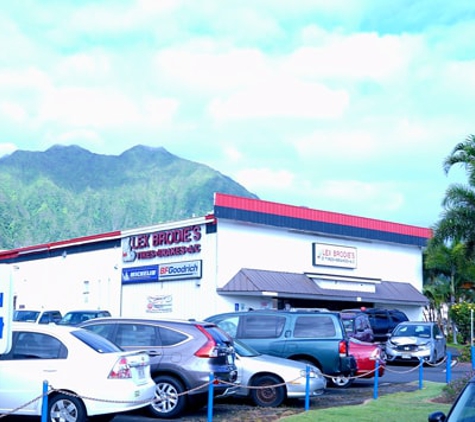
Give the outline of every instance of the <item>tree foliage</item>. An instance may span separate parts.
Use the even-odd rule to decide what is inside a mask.
[[[0,248],[8,249],[113,231],[157,224],[164,222],[205,215],[212,211],[215,191],[247,197],[258,198],[242,186],[228,177],[204,165],[177,157],[163,149],[137,146],[117,156],[98,155],[75,146],[70,147],[56,146],[44,152],[17,151],[9,156],[0,158]]]

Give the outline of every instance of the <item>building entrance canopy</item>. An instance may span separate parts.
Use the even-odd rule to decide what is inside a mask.
[[[286,298],[307,299],[349,302],[369,302],[392,305],[419,306],[424,306],[428,304],[428,299],[409,283],[358,278],[345,278],[329,275],[294,273],[252,269],[241,269],[224,287],[217,289],[218,293],[224,295],[271,296]]]

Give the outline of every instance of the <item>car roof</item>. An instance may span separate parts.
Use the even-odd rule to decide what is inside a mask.
[[[125,322],[146,323],[150,324],[163,323],[170,323],[192,325],[200,324],[204,325],[215,324],[208,321],[204,321],[181,319],[156,319],[150,318],[128,317],[102,317],[96,318],[86,321],[79,325],[88,325],[93,323],[104,322],[110,323],[119,322]]]
[[[68,326],[61,326],[54,324],[33,324],[26,322],[17,322],[13,321],[11,327],[13,331],[23,331],[36,332],[48,334],[64,333],[74,331],[78,329],[78,327]]]

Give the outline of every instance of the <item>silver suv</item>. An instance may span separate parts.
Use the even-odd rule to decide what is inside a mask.
[[[184,320],[162,320],[106,317],[87,321],[79,327],[93,331],[112,341],[126,350],[146,350],[150,356],[151,373],[156,385],[156,399],[149,407],[151,414],[159,418],[174,418],[183,414],[186,409],[201,407],[207,402],[210,374],[213,373],[215,381],[224,381],[224,383],[213,384],[213,390],[216,396],[231,395],[237,391],[237,386],[233,385],[237,378],[233,341],[225,332],[212,323]]]

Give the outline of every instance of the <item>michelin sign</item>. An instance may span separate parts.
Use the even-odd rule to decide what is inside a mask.
[[[202,260],[197,260],[195,261],[188,261],[173,263],[167,263],[156,265],[128,268],[122,268],[122,284],[145,283],[150,282],[179,280],[190,279],[202,279]]]

